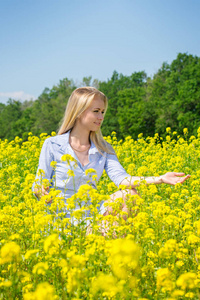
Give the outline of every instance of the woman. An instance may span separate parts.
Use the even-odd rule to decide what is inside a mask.
[[[38,198],[48,194],[50,188],[56,186],[65,197],[66,200],[78,191],[79,187],[89,182],[95,188],[96,186],[95,181],[85,171],[92,168],[96,171],[98,181],[105,170],[112,181],[118,186],[121,184],[127,186],[127,189],[118,191],[110,196],[112,201],[121,196],[124,200],[123,210],[126,211],[126,198],[127,194],[136,195],[135,184],[136,179],[139,182],[145,179],[147,184],[156,184],[165,183],[174,185],[177,183],[183,183],[190,175],[184,176],[184,173],[169,172],[159,177],[148,177],[144,178],[132,176],[129,176],[119,162],[111,146],[104,140],[100,129],[107,107],[107,98],[102,92],[92,87],[84,87],[74,90],[69,99],[66,109],[64,119],[57,136],[46,139],[43,145],[40,156],[38,170],[42,169],[45,173],[44,177],[49,180],[50,185],[46,187],[43,184],[40,190],[34,187],[34,192]],[[66,154],[72,155],[73,160],[67,164],[60,159]],[[105,209],[103,203],[100,207],[100,213],[105,214],[112,212],[112,208]],[[74,177],[68,175],[70,168],[74,173]],[[53,169],[51,162],[56,161],[56,168]],[[35,178],[39,181],[39,175]]]

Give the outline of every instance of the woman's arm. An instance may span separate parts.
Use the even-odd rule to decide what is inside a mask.
[[[51,148],[51,143],[50,138],[49,138],[45,140],[41,150],[38,167],[37,170],[36,177],[32,187],[32,190],[33,192],[37,197],[39,200],[41,197],[42,196],[47,195],[49,190],[49,187],[50,186],[41,184],[41,176],[42,176],[43,179],[47,179],[51,184],[51,180],[53,175],[53,169],[51,165],[51,163],[54,159],[53,154],[53,152]],[[42,170],[44,174],[40,175],[39,176],[39,170]]]
[[[107,155],[106,163],[105,165],[105,169],[107,173],[110,178],[117,186],[122,185],[129,186],[127,187],[135,188],[140,185],[142,181],[146,181],[146,184],[159,184],[164,183],[174,185],[178,183],[182,183],[190,177],[190,175],[183,176],[186,174],[182,173],[172,172],[168,172],[165,174],[158,177],[150,176],[152,177],[146,177],[132,176],[128,174],[119,162],[119,161],[116,155],[108,154]]]
[[[183,176],[186,175],[183,173],[169,172],[165,174],[158,177],[144,177],[132,176],[128,177],[123,180],[122,179],[121,185],[130,186],[128,187],[134,188],[140,185],[141,182],[145,180],[146,184],[159,184],[164,183],[174,185],[178,183],[182,183],[190,177],[190,175]]]

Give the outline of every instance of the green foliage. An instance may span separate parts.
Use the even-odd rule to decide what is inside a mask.
[[[117,132],[117,138],[124,138],[129,135],[136,139],[139,133],[143,133],[144,137],[153,136],[156,132],[161,135],[165,135],[166,126],[182,135],[183,128],[188,128],[189,134],[196,134],[196,131],[200,124],[200,58],[186,53],[179,53],[174,61],[170,64],[165,62],[154,76],[153,78],[148,78],[144,71],[134,73],[129,76],[125,76],[115,71],[109,80],[105,81],[92,80],[92,76],[84,77],[81,84],[83,86],[94,86],[103,92],[107,96],[109,105],[102,128],[103,135],[108,136],[113,131]],[[68,98],[74,89],[78,87],[72,80],[65,78],[56,86],[52,86],[52,90],[46,87],[36,101],[26,101],[22,102],[11,99],[5,105],[0,103],[0,138],[11,140],[17,135],[25,139],[30,131],[35,135],[45,132],[49,134],[53,131],[57,131],[64,114]]]
[[[146,86],[138,87],[123,90],[118,93],[118,98],[120,102],[120,106],[118,106],[117,114],[119,123],[120,132],[122,137],[124,138],[128,135],[131,135],[135,140],[140,133],[145,133],[145,135],[152,135],[154,128],[153,126],[154,124],[149,105],[148,101],[146,99]]]
[[[62,118],[64,114],[67,101],[72,92],[76,88],[73,81],[66,79],[61,80],[58,86],[54,86],[50,91],[47,87],[35,102],[31,114],[31,118],[35,121],[31,129],[32,132],[37,135],[43,132],[51,133],[51,131],[56,131]]]
[[[103,125],[102,131],[105,136],[109,135],[113,131],[117,132],[118,137],[123,137],[125,132],[121,131],[121,128],[119,127],[124,125],[120,125],[119,116],[121,116],[121,109],[125,110],[125,114],[131,114],[131,109],[126,110],[123,108],[123,104],[120,99],[120,92],[126,89],[131,89],[139,87],[143,87],[145,85],[146,77],[146,73],[144,72],[133,73],[131,76],[125,76],[114,71],[111,79],[106,82],[99,82],[99,89],[107,96],[108,100],[108,108],[105,119]]]
[[[188,128],[190,134],[196,134],[196,129],[200,126],[200,121],[199,117],[200,113],[200,58],[186,54],[178,54],[177,59],[174,60],[171,65],[164,63],[162,67],[154,77],[152,91],[150,99],[154,104],[156,116],[155,131],[160,133],[164,133],[167,126],[181,133],[184,127]]]
[[[18,131],[18,125],[17,123],[23,116],[21,109],[21,105],[20,101],[16,101],[11,99],[9,99],[7,103],[7,105],[1,105],[0,110],[0,125],[1,129],[0,134],[0,138],[4,138],[9,139],[11,135],[13,137],[17,135]]]

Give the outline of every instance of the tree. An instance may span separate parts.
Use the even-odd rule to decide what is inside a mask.
[[[108,108],[102,128],[103,135],[107,136],[113,131],[117,131],[117,137],[120,138],[130,135],[135,138],[142,132],[144,136],[153,135],[156,131],[161,135],[165,135],[166,127],[171,127],[172,131],[177,131],[182,135],[183,128],[187,127],[190,135],[195,134],[198,127],[200,127],[200,58],[186,53],[179,53],[176,58],[171,64],[163,63],[161,67],[151,80],[144,71],[132,73],[129,77],[114,71],[110,79],[101,82],[96,79],[92,80],[92,76],[83,78],[82,86],[94,86],[104,93],[108,99]],[[46,88],[36,101],[26,101],[22,102],[11,99],[6,104],[0,104],[0,138],[12,139],[17,135],[24,138],[30,130],[37,135],[43,132],[50,133],[57,130],[64,115],[67,102],[73,90],[77,87],[75,83],[66,77],[51,89]]]
[[[122,105],[119,95],[119,92],[124,90],[127,89],[132,89],[137,87],[141,87],[145,86],[146,79],[147,77],[145,72],[136,72],[134,73],[130,76],[125,76],[114,71],[112,76],[111,79],[106,82],[100,82],[99,85],[99,89],[107,96],[108,100],[108,108],[105,119],[103,123],[102,131],[104,135],[108,135],[113,131],[117,132],[117,136],[120,138],[124,136],[124,132],[121,131],[118,117],[118,113],[119,109],[123,108]],[[125,114],[129,113],[127,110]]]
[[[22,113],[21,107],[21,103],[22,102],[11,99],[10,98],[7,102],[7,105],[1,105],[0,116],[0,126],[1,124],[0,138],[5,138],[9,140],[13,139],[18,133],[18,129],[15,125],[15,122],[21,117]]]
[[[118,92],[118,99],[121,105],[118,108],[117,115],[119,123],[120,134],[124,139],[128,135],[132,136],[135,139],[137,139],[139,134],[142,133],[147,136],[154,134],[154,112],[146,96],[146,86],[136,86],[135,88],[129,89],[125,89]]]
[[[82,84],[84,86],[91,86],[91,84],[92,76],[87,76],[89,77],[83,77]]]
[[[185,53],[183,54],[179,53],[176,59],[170,64],[164,63],[162,67],[154,77],[153,80],[153,87],[150,99],[156,108],[156,114],[155,131],[164,134],[167,127],[170,127],[175,131],[182,133],[183,128],[187,127],[192,135],[195,133],[198,126],[200,126],[200,118],[199,120],[200,111],[200,58]]]
[[[67,102],[73,90],[76,88],[73,81],[66,78],[61,80],[58,86],[54,86],[50,91],[47,87],[34,103],[31,115],[32,120],[34,120],[34,123],[31,129],[33,133],[38,135],[43,132],[47,132],[49,135],[53,131],[57,131],[60,123],[64,115],[65,110]]]

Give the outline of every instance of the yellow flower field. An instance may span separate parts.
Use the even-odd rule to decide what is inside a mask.
[[[102,200],[107,200],[109,195],[118,189],[104,173],[96,191],[87,185],[82,186],[76,195],[70,198],[66,206],[72,213],[76,203],[86,203],[71,215],[71,219],[65,218],[65,204],[58,191],[51,189],[50,195],[42,197],[39,202],[34,196],[31,189],[34,179],[41,147],[47,135],[43,133],[39,138],[29,134],[28,141],[23,142],[17,136],[13,142],[0,141],[0,278],[0,299],[48,300],[55,299],[141,299],[200,299],[200,144],[200,127],[197,132],[197,136],[189,136],[186,128],[182,138],[168,128],[165,140],[157,135],[144,139],[141,133],[136,141],[129,137],[124,141],[118,141],[114,133],[106,139],[113,145],[120,161],[129,174],[140,176],[157,176],[170,171],[179,171],[191,174],[191,178],[182,185],[170,186],[165,184],[145,186],[145,182],[138,188],[139,196],[132,196],[128,199],[129,213],[124,219],[125,212],[120,213],[121,199],[111,204],[116,214],[105,217],[98,215],[97,207]],[[70,157],[66,156],[62,158],[66,163],[70,163]],[[88,218],[91,222],[91,226],[87,229],[85,224]],[[90,217],[84,217],[89,208],[91,212]],[[46,204],[47,199],[53,199],[52,204]],[[89,170],[91,176],[95,177],[93,170]],[[69,176],[74,176],[73,172],[69,172]]]

